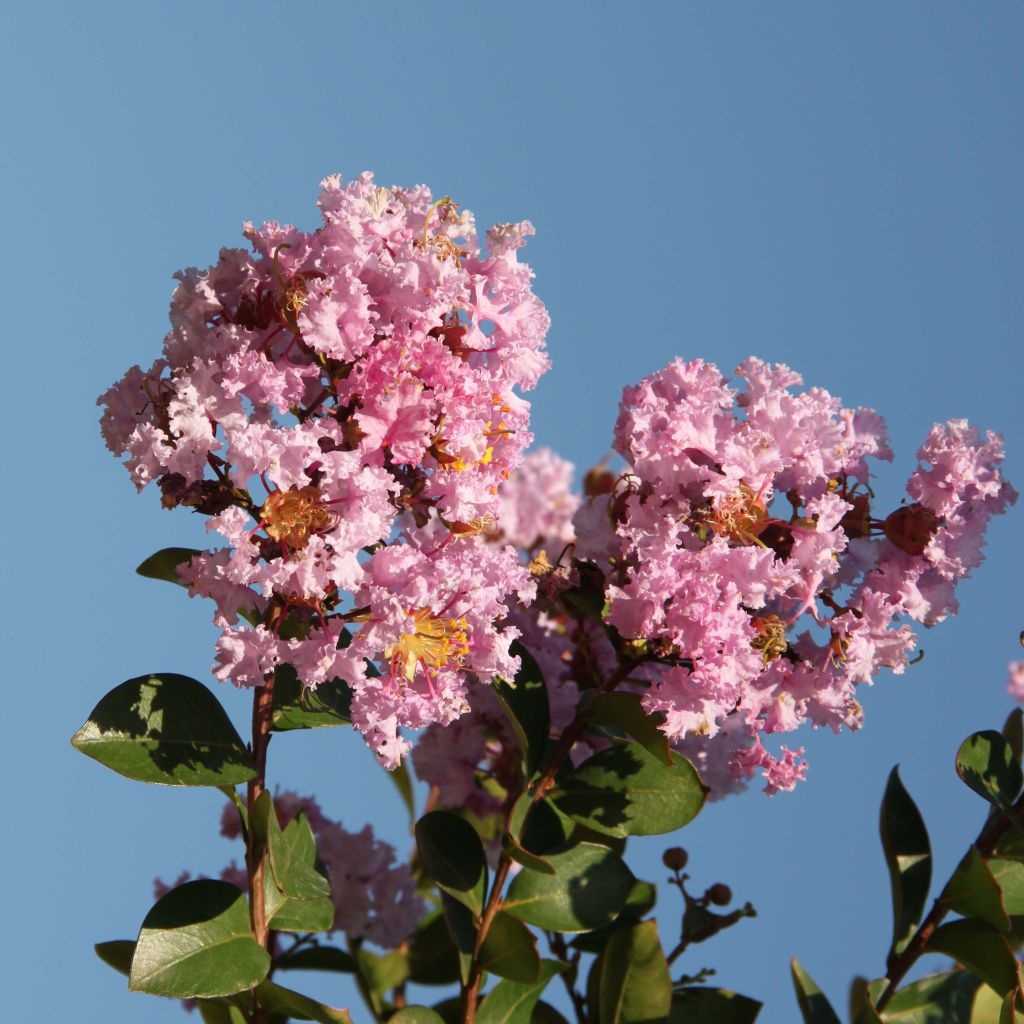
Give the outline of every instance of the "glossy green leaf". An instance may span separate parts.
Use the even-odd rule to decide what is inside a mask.
[[[103,697],[71,741],[76,749],[126,777],[143,782],[184,786],[232,786],[256,775],[253,759],[214,694],[195,679],[171,673],[137,677],[120,684]]]
[[[193,556],[204,553],[197,549],[177,547],[169,547],[160,550],[146,558],[135,570],[138,575],[149,578],[173,583],[180,586],[186,586],[180,578],[176,570],[177,565],[190,562]]]
[[[958,751],[956,762],[956,771],[966,785],[995,806],[1006,809],[1012,806],[1024,783],[1020,761],[1015,757],[1011,743],[1000,733],[990,730],[972,734],[966,739]]]
[[[613,922],[603,927],[576,936],[569,945],[583,952],[599,953],[603,950],[612,932],[622,927],[638,923],[654,906],[657,898],[656,887],[647,881],[636,880],[623,907]]]
[[[331,946],[318,946],[299,949],[294,953],[286,954],[274,964],[277,970],[301,970],[324,971],[343,973],[354,973],[356,969],[355,961],[349,953],[339,948]]]
[[[542,856],[531,849],[519,838],[525,827],[529,828],[528,821],[533,823],[532,835],[528,832],[528,839],[549,849],[562,844],[567,837],[557,815],[545,800],[534,806],[532,796],[528,793],[524,793],[517,798],[508,817],[508,829],[502,837],[503,848],[510,857],[525,867],[550,875],[555,871]],[[547,820],[550,831],[542,836],[537,827]]]
[[[707,792],[693,766],[681,755],[673,754],[670,768],[637,743],[622,741],[591,757],[559,782],[559,793],[554,799],[559,809],[587,828],[616,837],[662,834],[674,831],[691,821],[703,806]]]
[[[615,918],[624,905],[633,887],[635,879],[621,858],[613,851],[598,844],[582,843],[562,850],[547,853],[546,858],[556,871],[553,875],[523,870],[512,882],[503,905],[506,911],[526,922],[548,930],[563,932],[583,932],[606,925]]]
[[[273,731],[281,732],[351,724],[350,710],[352,691],[343,680],[336,678],[322,683],[315,688],[302,686],[292,665],[283,663],[276,668],[271,717]]]
[[[547,745],[550,728],[550,712],[547,692],[542,673],[533,656],[518,641],[512,644],[511,653],[521,658],[521,666],[513,684],[499,676],[494,679],[493,689],[508,716],[520,746],[527,777],[531,777],[540,768]]]
[[[424,1006],[414,1005],[404,1007],[388,1018],[388,1024],[444,1024],[444,1019],[433,1009]]]
[[[839,1018],[820,989],[794,957],[791,962],[792,977],[799,1007],[804,1024],[840,1024]]]
[[[173,889],[157,902],[143,921],[131,967],[129,986],[131,990],[176,998],[225,996],[251,988],[265,978],[270,966],[270,958],[266,950],[256,942],[251,933],[247,900],[238,888],[226,882],[215,880],[195,880]]]
[[[666,721],[662,713],[648,714],[643,708],[641,694],[627,691],[614,691],[598,695],[586,707],[586,716],[588,720],[601,725],[617,728],[635,740],[656,758],[667,765],[671,765],[670,751],[667,737],[660,727]]]
[[[1006,913],[1012,916],[1024,914],[1024,864],[1020,860],[1010,859],[994,858],[988,862],[988,868],[1001,891]]]
[[[979,980],[972,974],[961,970],[954,970],[928,976],[898,990],[887,1004],[881,1016],[886,1024],[945,1024],[956,1021],[968,1021]]]
[[[693,986],[676,991],[673,995],[668,1024],[754,1024],[762,1006],[760,1002],[724,989],[709,988]]]
[[[949,880],[940,898],[943,903],[962,916],[982,920],[1003,931],[1009,930],[1010,924],[1001,889],[985,860],[973,844]]]
[[[927,951],[948,955],[972,971],[980,978],[1002,995],[1020,984],[1019,967],[1013,951],[1003,934],[982,921],[970,920],[958,920],[941,925],[930,937],[926,946]]]
[[[550,980],[566,968],[565,964],[551,960],[543,960],[541,966],[540,976],[535,982],[529,983],[502,980],[490,991],[478,1008],[476,1019],[477,1024],[530,1024],[532,1012],[542,993]]]
[[[894,923],[893,938],[887,961],[890,965],[910,940],[924,911],[931,881],[932,862],[929,837],[923,820],[913,800],[902,785],[897,768],[893,768],[888,780],[881,807],[879,829],[885,858],[890,874]]]
[[[535,937],[522,921],[505,912],[499,912],[494,918],[481,947],[479,958],[480,966],[486,971],[508,980],[531,984],[537,981],[540,975],[541,962]]]
[[[94,949],[98,957],[106,964],[125,976],[129,975],[136,944],[133,940],[114,940],[95,944]]]
[[[447,811],[432,811],[421,818],[414,827],[420,860],[427,875],[445,892],[462,903],[476,915],[482,913],[487,883],[487,867],[482,843],[477,833],[467,821]]]
[[[420,984],[434,985],[455,983],[460,979],[459,956],[452,940],[444,914],[439,912],[421,921],[412,937],[407,956],[411,981]]]
[[[672,983],[667,962],[659,940],[656,921],[651,920],[615,931],[608,940],[599,985],[599,1024],[643,1024],[668,1018],[672,999]]]
[[[260,1006],[265,1013],[281,1015],[291,1020],[314,1021],[320,1024],[352,1024],[348,1009],[333,1008],[268,980],[261,983],[256,989],[256,996]]]

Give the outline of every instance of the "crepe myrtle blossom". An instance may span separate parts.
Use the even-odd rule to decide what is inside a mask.
[[[745,778],[760,770],[770,792],[791,789],[807,770],[798,748],[770,754],[761,739],[807,723],[858,729],[863,714],[854,694],[858,684],[870,684],[881,667],[902,673],[917,642],[909,621],[931,626],[956,609],[955,585],[980,563],[986,523],[1017,498],[1001,475],[1002,441],[959,420],[932,427],[907,486],[907,498],[893,510],[882,505],[871,486],[870,462],[892,459],[884,421],[870,409],[848,410],[822,388],[798,389],[802,379],[788,368],[749,358],[736,369],[743,386],[735,389],[710,362],[677,360],[624,392],[615,431],[615,449],[627,462],[627,471],[582,506],[575,519],[577,561],[599,569],[605,580],[606,621],[657,669],[643,697],[646,710],[664,716],[663,729],[710,779]]]
[[[249,248],[223,249],[214,267],[179,272],[162,354],[146,371],[136,365],[100,398],[102,434],[139,489],[155,483],[167,508],[184,506],[206,515],[220,546],[178,567],[192,594],[213,599],[218,628],[216,676],[242,686],[258,686],[282,661],[292,664],[307,687],[340,675],[354,687],[353,720],[386,765],[395,766],[407,746],[398,729],[450,722],[464,712],[469,678],[516,671],[508,649],[517,632],[504,624],[507,594],[528,598],[532,584],[512,551],[483,538],[501,525],[501,489],[530,443],[528,403],[521,397],[547,369],[545,308],[531,291],[532,273],[517,255],[533,228],[527,221],[492,227],[481,252],[472,214],[424,188],[382,188],[366,173],[345,186],[336,175],[321,183],[321,226],[310,233],[274,222],[244,226]]]

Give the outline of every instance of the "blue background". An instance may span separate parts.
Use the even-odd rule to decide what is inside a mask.
[[[480,225],[529,217],[538,229],[526,252],[554,321],[549,340],[555,366],[534,395],[534,432],[583,468],[606,452],[620,389],[679,355],[710,358],[728,371],[750,352],[789,364],[851,405],[871,404],[888,417],[898,459],[881,483],[894,502],[932,421],[963,415],[1006,436],[1010,479],[1024,483],[1021,375],[1022,7],[1010,4],[390,3],[20,3],[4,13],[0,171],[4,210],[0,248],[9,394],[2,411],[5,690],[3,739],[5,1016],[16,1021],[184,1021],[177,1005],[126,993],[124,980],[92,958],[92,941],[134,936],[157,874],[170,881],[184,868],[214,872],[237,851],[217,837],[218,793],[143,787],[114,776],[72,751],[67,740],[104,691],[147,670],[175,670],[209,680],[211,611],[175,588],[134,577],[133,566],[158,546],[203,542],[200,518],[160,512],[155,491],[140,497],[98,439],[94,398],[133,362],[149,363],[160,346],[175,268],[212,263],[220,246],[241,244],[241,221],[274,218],[313,228],[318,180],[373,169],[381,184],[425,182],[476,212]],[[1000,725],[1009,709],[1004,680],[1024,619],[1017,584],[1021,569],[1021,507],[993,526],[986,566],[962,588],[963,613],[923,638],[924,663],[863,693],[868,720],[860,735],[805,734],[810,776],[795,794],[768,799],[755,791],[710,808],[682,836],[697,884],[725,881],[760,914],[681,960],[684,970],[717,965],[719,982],[767,1001],[761,1024],[795,1020],[787,959],[795,953],[840,1007],[852,974],[881,975],[891,925],[888,886],[875,828],[885,776],[897,761],[933,832],[937,875],[944,880],[981,822],[982,806],[954,777],[953,752],[968,731]],[[380,834],[407,850],[401,805],[353,733],[328,730],[273,741],[272,780],[319,797],[350,828],[373,820]],[[311,976],[311,993],[343,1005],[354,997],[343,980]],[[636,843],[641,872],[661,881],[660,839]],[[238,724],[247,719],[247,696],[225,688],[220,694]],[[663,887],[666,943],[674,941],[672,892]]]

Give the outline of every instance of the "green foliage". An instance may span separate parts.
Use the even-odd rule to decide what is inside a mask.
[[[276,969],[285,970],[301,970],[324,971],[342,973],[355,973],[356,963],[348,952],[333,946],[314,946],[300,949],[292,953],[287,953],[275,962]]]
[[[173,889],[154,905],[143,921],[131,965],[129,984],[130,990],[177,998],[226,996],[252,988],[266,978],[270,965],[269,953],[251,936],[248,904],[240,889],[226,882],[214,880],[195,880]]]
[[[513,880],[503,905],[505,910],[527,923],[555,932],[582,932],[603,926],[611,922],[623,907],[633,887],[635,879],[619,855],[605,846],[584,842],[546,853],[545,858],[555,870],[551,875],[525,870]]]
[[[903,1024],[947,1024],[952,1021],[968,1021],[973,1000],[979,985],[978,979],[968,972],[956,970],[932,975],[910,984],[896,992],[880,1016],[882,1021]]]
[[[559,788],[554,800],[559,809],[587,828],[615,837],[661,834],[674,831],[690,822],[702,808],[707,792],[693,766],[682,755],[672,754],[671,765],[667,765],[638,743],[620,742],[591,757],[559,781]]]
[[[708,988],[691,986],[673,992],[668,1024],[754,1024],[762,1006],[760,1002],[724,989]]]
[[[990,730],[975,733],[968,737],[961,746],[956,759],[956,770],[961,779],[973,790],[995,806],[1005,810],[1011,806],[1020,792],[1024,779],[1020,762],[1014,754],[1012,743],[1000,733]]]
[[[802,967],[794,957],[791,962],[792,977],[800,1011],[805,1024],[840,1024],[839,1018],[823,993],[807,972]]]
[[[493,689],[508,716],[521,750],[526,777],[530,778],[539,770],[545,755],[550,727],[550,712],[546,685],[540,669],[532,655],[520,643],[516,642],[511,645],[511,653],[521,658],[521,666],[513,684],[497,676],[493,682]]]
[[[128,778],[149,783],[184,786],[232,786],[255,777],[255,765],[248,750],[213,693],[195,679],[171,673],[136,677],[115,687],[98,703],[71,741],[78,750]]]
[[[420,922],[411,940],[407,956],[411,981],[420,984],[434,985],[456,983],[460,979],[459,957],[450,935],[448,926],[443,912],[436,912],[429,915]]]
[[[415,827],[418,853],[424,870],[440,889],[467,907],[474,915],[479,916],[483,909],[488,875],[483,846],[477,833],[467,821],[447,811],[433,811],[420,818]]]
[[[890,773],[881,807],[879,828],[884,853],[890,876],[894,920],[893,937],[887,961],[890,965],[909,942],[923,914],[931,881],[931,850],[927,829],[916,805],[903,786],[897,768]]]
[[[352,1024],[348,1010],[333,1008],[268,980],[261,983],[255,990],[256,997],[261,1008],[268,1014],[278,1014],[287,1019],[305,1021],[314,1021],[320,1024]]]
[[[950,909],[963,916],[982,920],[1003,931],[1010,929],[1010,921],[1004,904],[1002,892],[987,863],[976,847],[972,846],[948,882],[940,898]]]
[[[350,711],[352,692],[343,680],[336,678],[322,683],[315,688],[304,687],[298,679],[295,670],[291,665],[282,663],[276,667],[271,716],[271,729],[280,732],[351,724]]]
[[[126,976],[130,974],[131,964],[135,949],[136,943],[130,940],[114,940],[95,944],[94,949],[98,957],[104,962],[120,973]]]
[[[660,727],[664,722],[664,714],[649,714],[643,709],[640,694],[626,691],[614,691],[597,695],[586,707],[586,717],[590,722],[618,730],[631,737],[655,757],[669,767],[672,763],[668,739]]]
[[[505,912],[499,912],[495,916],[482,943],[479,958],[480,967],[484,970],[509,980],[529,984],[536,982],[540,976],[541,962],[535,937],[522,921]]]
[[[532,1012],[547,984],[555,976],[565,970],[565,964],[551,960],[543,960],[541,966],[539,978],[531,983],[502,980],[487,995],[479,1007],[476,1016],[477,1024],[530,1024]]]
[[[179,564],[191,562],[192,557],[202,553],[197,549],[174,547],[169,547],[157,551],[144,560],[135,570],[137,574],[144,577],[173,583],[180,586],[185,586],[178,575],[176,568]]]
[[[388,1024],[444,1024],[444,1019],[433,1009],[417,1005],[405,1007],[397,1012],[388,1019]]]
[[[598,988],[598,1024],[643,1024],[668,1018],[672,1000],[672,985],[667,962],[658,937],[657,924],[652,920],[617,930],[610,936],[605,950]]]
[[[964,919],[943,924],[930,936],[926,947],[929,952],[944,953],[966,967],[1002,995],[1022,985],[1019,965],[1013,950],[1004,935],[983,921]]]

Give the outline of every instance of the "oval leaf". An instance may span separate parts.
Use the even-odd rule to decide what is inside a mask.
[[[482,842],[473,827],[463,819],[446,811],[433,811],[423,816],[416,825],[415,832],[420,860],[428,876],[444,891],[462,903],[477,916],[482,912],[487,882],[487,866]]]
[[[131,964],[135,949],[136,943],[130,940],[114,940],[95,944],[94,949],[98,957],[104,962],[120,973],[126,976],[130,974]]]
[[[881,806],[879,830],[884,853],[890,876],[894,920],[893,939],[887,960],[889,966],[906,946],[923,914],[931,881],[931,854],[929,837],[924,822],[916,805],[901,783],[897,766],[890,774]]]
[[[477,1024],[530,1024],[532,1012],[541,995],[551,978],[565,970],[568,965],[552,960],[543,960],[538,980],[529,984],[505,980],[500,981],[488,994],[478,1008],[476,1019]]]
[[[589,720],[601,725],[617,728],[631,737],[663,763],[670,766],[671,762],[668,738],[660,728],[666,719],[662,713],[648,714],[642,706],[642,695],[621,690],[597,695],[586,707],[586,715]]]
[[[482,969],[503,978],[527,984],[535,983],[540,977],[541,962],[534,936],[523,922],[505,912],[499,912],[494,918],[482,944],[479,956],[479,963]]]
[[[607,942],[599,984],[599,1024],[642,1024],[667,1018],[672,1003],[672,983],[667,962],[659,940],[656,922],[652,920],[615,931]]]
[[[450,935],[448,926],[443,913],[438,913],[420,922],[411,940],[407,956],[411,981],[420,984],[434,985],[458,982],[460,977],[459,957]]]
[[[495,678],[493,688],[509,719],[520,746],[527,778],[531,777],[540,768],[547,745],[550,728],[550,709],[544,678],[533,656],[518,642],[513,642],[510,651],[521,659],[521,666],[513,684],[500,677]]]
[[[840,1024],[839,1018],[820,989],[794,957],[791,962],[792,977],[800,1011],[805,1024]]]
[[[623,907],[635,883],[635,879],[619,855],[605,846],[588,843],[582,843],[565,849],[545,854],[545,858],[554,869],[553,875],[524,870],[511,883],[503,906],[506,911],[526,922],[548,930],[563,932],[577,932],[588,931],[610,923]]]
[[[972,734],[965,740],[957,754],[956,771],[966,785],[992,804],[1003,809],[1008,809],[1013,803],[1021,789],[1024,779],[1020,762],[1015,756],[1010,742],[1000,733],[990,730]]]
[[[1021,984],[1018,964],[1013,951],[1006,939],[1000,932],[981,921],[971,920],[958,920],[940,926],[929,939],[926,946],[927,951],[946,954],[973,972],[1002,996]]]
[[[211,691],[194,679],[169,672],[131,679],[114,688],[97,705],[71,741],[78,750],[128,778],[149,783],[185,786],[233,786],[256,776],[253,760],[224,710]]]
[[[988,862],[988,868],[999,887],[1001,891],[1006,913],[1010,915],[1024,915],[1024,863],[1015,859],[1006,859],[994,858]]]
[[[283,663],[276,668],[271,716],[271,730],[280,732],[351,724],[350,710],[352,697],[352,691],[344,681],[338,678],[326,681],[315,687],[305,687],[298,679],[294,668],[289,664]]]
[[[928,976],[897,991],[886,1005],[881,1019],[906,1024],[947,1024],[952,1021],[965,1021],[969,1019],[973,1000],[980,981],[968,971],[954,970]]]
[[[315,1021],[319,1024],[352,1024],[348,1010],[333,1008],[268,980],[261,983],[256,990],[256,996],[260,1007],[266,1014],[276,1014],[295,1020]]]
[[[175,998],[226,996],[252,988],[265,978],[270,967],[270,954],[251,936],[248,903],[240,890],[227,882],[206,879],[191,881],[172,890],[156,903],[143,921],[131,967],[128,989]]]
[[[693,766],[681,755],[673,753],[671,766],[666,765],[637,743],[625,742],[616,744],[590,758],[559,782],[560,794],[554,799],[558,808],[586,827],[605,834],[620,838],[630,835],[651,835],[672,832],[691,821],[703,806],[707,792]]]
[[[1004,902],[1002,892],[987,863],[976,847],[972,846],[948,881],[940,900],[961,916],[982,920],[1003,931],[1010,929],[1010,922]]]
[[[688,987],[673,993],[669,1024],[754,1024],[762,1006],[760,1002],[724,989]]]
[[[138,575],[148,578],[170,582],[180,586],[188,586],[182,582],[177,572],[177,566],[189,563],[193,556],[204,553],[197,549],[174,547],[169,547],[160,550],[146,558],[135,570]]]
[[[414,1005],[404,1007],[388,1018],[388,1024],[444,1024],[444,1019],[434,1010],[424,1006]]]

